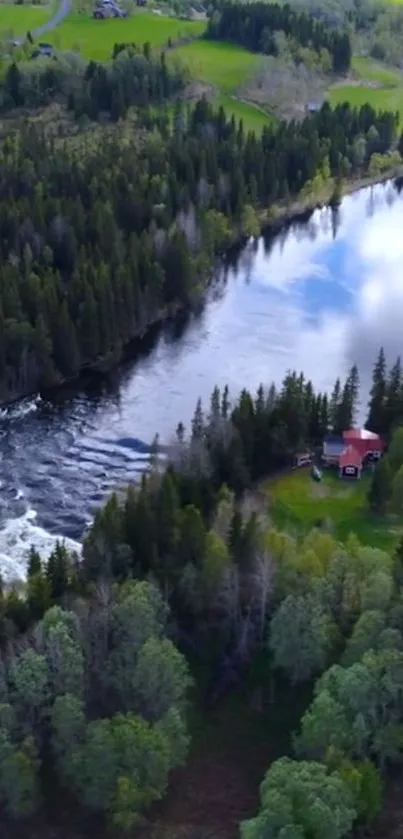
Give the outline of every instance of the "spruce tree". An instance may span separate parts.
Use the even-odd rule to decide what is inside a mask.
[[[378,514],[384,513],[392,492],[392,481],[393,477],[391,468],[387,454],[377,464],[374,469],[368,496],[368,502],[372,511]]]
[[[401,360],[399,356],[389,373],[386,387],[385,406],[385,433],[388,437],[401,419],[402,401],[402,375]]]
[[[373,369],[372,384],[368,406],[368,414],[366,424],[366,428],[377,434],[383,434],[385,431],[385,403],[387,390],[386,369],[386,360],[383,347],[381,347],[375,364]]]

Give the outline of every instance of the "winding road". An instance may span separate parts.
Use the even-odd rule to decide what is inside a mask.
[[[65,19],[71,10],[72,5],[71,0],[61,0],[58,9],[50,20],[35,29],[31,30],[31,36],[35,39],[52,30]],[[14,40],[14,44],[18,42],[20,44],[24,42],[26,36]]]

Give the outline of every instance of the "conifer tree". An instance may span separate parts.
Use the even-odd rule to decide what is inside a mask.
[[[368,407],[368,414],[366,423],[366,427],[374,433],[381,434],[384,432],[385,424],[385,402],[387,390],[386,369],[386,360],[383,347],[381,347],[375,364],[373,369],[372,382]]]

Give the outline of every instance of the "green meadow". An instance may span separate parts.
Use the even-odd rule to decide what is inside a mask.
[[[153,47],[158,48],[166,44],[170,37],[173,41],[183,37],[196,37],[202,33],[205,27],[203,22],[182,20],[175,18],[161,16],[148,12],[139,12],[126,19],[96,20],[83,13],[73,13],[46,37],[59,49],[78,51],[87,58],[98,60],[105,60],[110,58],[114,44],[120,42],[131,42],[142,44],[148,41]]]
[[[186,63],[194,77],[206,83],[218,85],[223,93],[230,93],[255,72],[259,63],[259,56],[237,46],[224,42],[209,41],[201,39],[180,47],[175,52],[175,56]]]
[[[1,3],[0,1],[0,33],[7,32],[11,32],[15,35],[22,35],[26,32],[39,26],[46,22],[49,18],[51,14],[51,6],[29,6]]]
[[[324,472],[321,482],[317,483],[311,478],[310,470],[300,469],[289,473],[277,479],[268,481],[264,488],[267,492],[269,499],[269,513],[275,525],[288,529],[297,534],[303,533],[322,521],[328,522],[336,538],[344,541],[351,533],[355,533],[362,543],[386,549],[393,549],[402,531],[397,522],[396,517],[388,516],[381,517],[373,515],[368,508],[367,495],[370,483],[370,476],[364,474],[359,481],[340,480],[337,474],[331,470]]]
[[[236,95],[238,87],[255,73],[259,65],[260,57],[238,46],[223,42],[215,42],[199,39],[177,48],[172,54],[174,58],[184,62],[188,67],[193,78],[216,88],[216,95],[214,99],[217,105],[223,105],[229,114],[233,114],[237,120],[242,119],[246,128],[258,131],[273,120],[272,116],[254,104],[238,99]]]
[[[355,83],[332,87],[328,92],[328,99],[333,106],[346,101],[358,107],[366,103],[377,109],[399,111],[403,120],[403,76],[400,72],[389,69],[374,61],[361,57],[354,57],[352,64],[352,68],[355,78]]]

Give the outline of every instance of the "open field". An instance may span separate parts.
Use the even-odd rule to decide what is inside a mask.
[[[332,106],[347,101],[356,106],[360,106],[367,103],[376,109],[385,109],[399,112],[403,122],[403,74],[388,68],[374,61],[361,57],[354,57],[352,65],[354,78],[345,85],[337,85],[329,89],[328,98]]]
[[[247,78],[253,75],[258,66],[259,56],[237,46],[224,42],[215,42],[204,40],[199,40],[175,49],[175,55],[188,65],[194,77],[208,83],[218,85],[223,93],[232,93]]]
[[[11,32],[15,35],[22,35],[26,32],[43,24],[48,20],[52,12],[51,5],[40,6],[24,5],[6,4],[0,2],[0,33]]]
[[[120,42],[133,42],[140,45],[148,41],[152,46],[157,48],[165,45],[170,37],[174,41],[179,38],[188,36],[195,37],[202,33],[205,27],[204,22],[179,20],[175,18],[159,16],[148,12],[139,12],[127,19],[96,20],[84,14],[76,13],[72,14],[47,36],[48,40],[60,49],[79,51],[84,57],[96,60],[105,60],[110,58],[114,44]]]
[[[369,486],[369,475],[364,475],[360,481],[341,481],[333,471],[324,472],[322,481],[318,484],[312,480],[309,469],[300,469],[268,482],[265,486],[270,498],[270,515],[274,523],[297,533],[304,533],[321,520],[329,520],[332,524],[335,537],[344,541],[353,531],[362,543],[385,549],[393,549],[403,529],[394,516],[377,517],[371,514],[367,506],[366,497]]]
[[[217,90],[216,103],[224,106],[227,112],[235,115],[236,119],[242,119],[246,128],[258,131],[265,125],[273,121],[273,117],[251,103],[236,98],[236,92],[239,86],[255,73],[259,65],[259,56],[235,45],[223,42],[219,43],[202,40],[196,40],[191,43],[178,47],[171,55],[184,62],[189,68],[193,78],[214,86]]]

